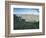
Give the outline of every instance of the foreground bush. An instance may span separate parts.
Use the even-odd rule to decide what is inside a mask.
[[[21,17],[16,17],[18,16],[14,15],[14,29],[17,29],[15,30],[20,29],[39,29],[39,20],[37,23],[36,21],[32,22],[26,22],[25,19],[21,19]]]

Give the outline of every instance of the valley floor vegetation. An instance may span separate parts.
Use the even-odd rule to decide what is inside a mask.
[[[18,30],[27,29],[39,29],[39,20],[37,23],[36,21],[32,22],[26,22],[25,19],[21,19],[21,17],[19,17],[14,14],[13,17],[14,15],[14,30]]]

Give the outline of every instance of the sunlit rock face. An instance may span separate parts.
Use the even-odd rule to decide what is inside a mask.
[[[29,14],[17,14],[15,15],[22,18],[20,19],[25,19],[26,22],[34,22],[34,21],[38,22],[39,20],[39,15]]]

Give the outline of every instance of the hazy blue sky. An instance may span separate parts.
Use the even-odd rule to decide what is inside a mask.
[[[33,14],[38,15],[39,13],[39,9],[31,8],[14,8],[13,11],[14,13],[12,14]]]

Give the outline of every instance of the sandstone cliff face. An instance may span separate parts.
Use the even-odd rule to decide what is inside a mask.
[[[27,14],[17,14],[15,15],[22,18],[20,19],[25,19],[26,22],[30,22],[39,21],[39,15]]]

